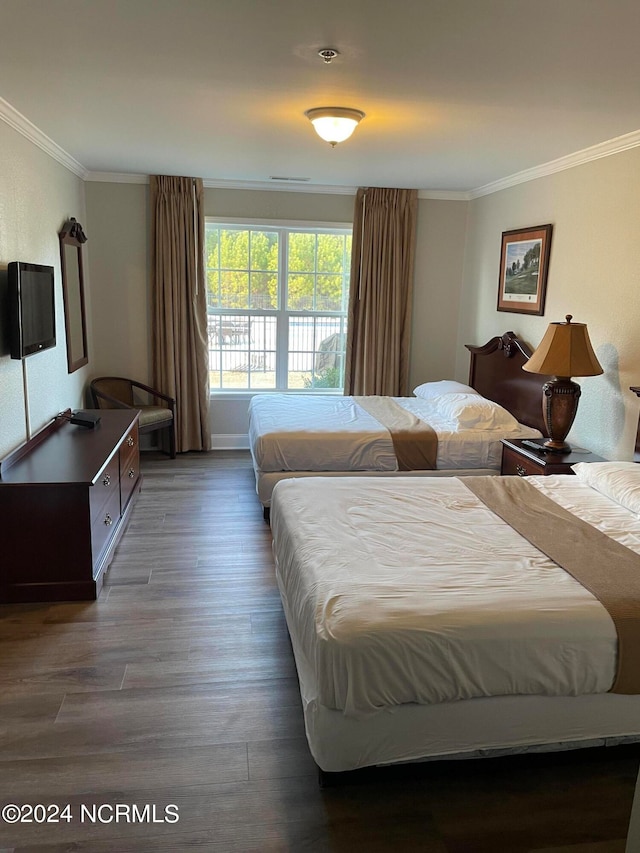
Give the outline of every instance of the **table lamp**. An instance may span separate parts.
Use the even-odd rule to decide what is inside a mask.
[[[566,322],[554,322],[550,324],[542,340],[530,358],[523,366],[525,371],[553,376],[543,387],[542,403],[544,420],[549,437],[541,446],[548,451],[566,453],[572,451],[565,439],[574,421],[581,392],[580,385],[571,380],[570,376],[590,376],[602,374],[603,370],[593,350],[585,324],[572,323],[572,315],[566,315]]]

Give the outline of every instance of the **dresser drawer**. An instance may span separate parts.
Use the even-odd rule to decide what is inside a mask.
[[[139,437],[138,424],[137,421],[131,428],[126,436],[123,440],[120,446],[120,452],[121,456],[131,453],[139,454]]]
[[[119,455],[120,461],[119,466],[121,505],[121,510],[124,510],[139,479],[140,471],[140,459],[138,427],[136,423],[120,446]]]
[[[111,499],[114,494],[119,494],[119,475],[120,477],[118,455],[114,454],[112,458],[100,472],[94,484],[90,489],[90,500],[91,522],[92,526],[100,516],[103,508],[107,501]]]
[[[94,520],[92,518],[91,537],[93,560],[94,567],[96,565],[102,552],[106,546],[117,527],[120,519],[120,496],[119,489],[117,488],[102,507]]]
[[[120,476],[120,486],[121,508],[123,512],[139,479],[140,470],[139,469],[139,453],[127,455],[126,459],[122,460]]]

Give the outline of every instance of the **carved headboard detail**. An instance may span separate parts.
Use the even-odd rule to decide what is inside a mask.
[[[543,386],[551,377],[522,371],[523,364],[530,358],[532,351],[513,331],[507,331],[503,335],[494,337],[483,346],[465,345],[470,352],[469,384],[485,397],[492,400],[505,408],[520,422],[539,430],[546,436],[546,430],[543,417],[542,390]]]

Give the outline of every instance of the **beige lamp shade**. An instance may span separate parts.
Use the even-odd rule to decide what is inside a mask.
[[[554,322],[549,325],[542,340],[529,360],[523,365],[523,369],[529,372],[561,377],[582,376],[592,376],[602,374],[603,370],[595,354],[590,341],[586,325],[581,323],[571,323],[572,315],[566,315],[566,322]]]

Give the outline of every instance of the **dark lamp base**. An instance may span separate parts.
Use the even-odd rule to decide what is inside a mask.
[[[571,452],[571,446],[565,442],[555,441],[550,439],[543,442],[544,449],[548,452],[563,453],[563,454]]]
[[[580,386],[567,377],[556,377],[546,382],[543,388],[543,413],[548,437],[544,444],[545,450],[549,452],[566,453],[570,452],[570,447],[565,440],[572,426],[577,410],[580,393]]]

